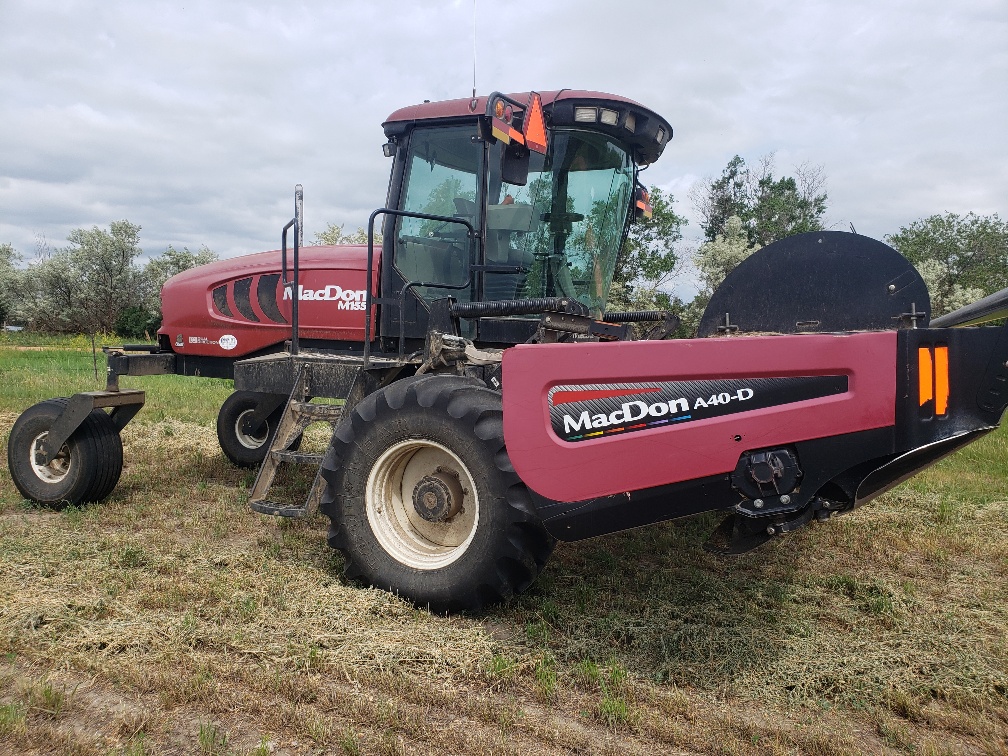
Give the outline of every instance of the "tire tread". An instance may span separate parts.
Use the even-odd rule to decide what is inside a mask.
[[[323,461],[322,474],[326,482],[320,509],[330,518],[329,545],[343,555],[345,577],[396,591],[400,589],[371,565],[347,527],[348,510],[360,499],[360,512],[363,512],[363,492],[351,491],[347,461],[373,445],[369,436],[386,415],[390,421],[411,404],[430,414],[433,423],[437,417],[450,417],[477,442],[500,484],[493,501],[481,502],[480,507],[496,504],[506,509],[502,516],[506,526],[493,539],[495,553],[488,563],[477,566],[472,583],[450,594],[438,590],[414,591],[407,598],[438,611],[479,611],[488,605],[502,602],[527,589],[546,563],[555,543],[540,523],[529,493],[508,460],[503,435],[501,395],[477,380],[458,376],[429,375],[400,380],[364,398],[338,428]]]

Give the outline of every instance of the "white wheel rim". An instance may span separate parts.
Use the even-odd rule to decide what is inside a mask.
[[[41,451],[40,447],[43,440],[48,436],[48,432],[43,432],[34,439],[29,450],[29,457],[32,468],[38,478],[47,483],[58,483],[64,480],[69,473],[72,463],[68,445],[64,443],[57,455],[52,458],[48,464],[39,464],[36,460],[37,456]]]
[[[397,561],[412,568],[427,570],[442,568],[459,559],[470,545],[476,532],[479,519],[479,500],[475,482],[465,465],[455,453],[438,443],[426,440],[409,440],[398,443],[386,450],[371,468],[365,491],[366,514],[372,531],[382,548]],[[432,522],[420,516],[413,504],[413,490],[421,479],[440,471],[457,477],[463,493],[462,510],[445,522]]]
[[[257,449],[263,446],[267,439],[269,432],[268,421],[264,421],[262,436],[257,436],[243,432],[242,428],[244,420],[253,414],[254,409],[249,409],[240,413],[237,418],[235,424],[235,434],[236,438],[241,445],[248,449]]]

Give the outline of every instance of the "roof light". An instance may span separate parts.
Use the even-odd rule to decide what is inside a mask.
[[[632,133],[635,131],[635,126],[636,126],[634,113],[629,113],[626,118],[624,125],[626,129]]]
[[[600,112],[600,120],[602,124],[614,126],[618,123],[619,113],[616,111],[602,108]]]
[[[494,104],[494,114],[496,118],[503,120],[505,111],[504,101],[498,99]]]
[[[598,112],[596,108],[586,107],[576,107],[574,110],[574,118],[575,122],[590,123],[596,122],[598,118]]]
[[[659,127],[656,137],[658,144],[663,144],[665,140],[666,134],[664,127]]]

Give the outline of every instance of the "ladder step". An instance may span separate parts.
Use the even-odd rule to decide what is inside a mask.
[[[280,420],[269,452],[264,459],[252,489],[249,502],[250,509],[261,514],[293,518],[304,517],[317,510],[324,485],[320,467],[324,455],[304,453],[289,448],[313,422],[337,423],[343,416],[343,404],[317,404],[304,400],[307,394],[309,364],[301,364],[282,416]],[[283,462],[316,466],[315,479],[306,501],[302,505],[273,502],[268,497],[278,468]]]
[[[250,501],[249,505],[252,510],[259,513],[267,515],[291,518],[298,518],[306,516],[309,512],[309,507],[306,505],[295,505],[278,503],[262,499]]]
[[[288,450],[272,450],[270,453],[276,462],[283,462],[301,464],[320,465],[323,459],[323,455],[318,454],[304,453],[298,451]]]
[[[295,401],[291,403],[295,414],[310,418],[313,420],[322,421],[327,420],[331,421],[341,418],[343,411],[343,406],[332,404],[317,404],[310,402],[305,402]]]

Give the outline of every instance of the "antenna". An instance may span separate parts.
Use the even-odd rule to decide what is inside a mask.
[[[477,46],[477,28],[476,24],[477,16],[476,14],[477,0],[473,0],[473,89],[472,98],[474,103],[477,99],[476,76]]]

